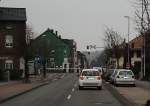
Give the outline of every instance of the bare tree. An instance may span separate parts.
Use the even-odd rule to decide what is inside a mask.
[[[119,66],[119,59],[122,54],[121,51],[122,44],[124,43],[124,40],[118,32],[113,30],[114,29],[111,29],[107,27],[105,31],[105,36],[104,40],[105,42],[107,54],[107,57],[111,57],[112,56],[116,58],[117,62],[117,69]]]
[[[150,66],[149,68],[150,62],[150,58],[149,60],[150,54],[149,56],[150,48],[149,50],[150,46],[150,8],[149,10],[150,5],[149,3],[150,1],[148,0],[136,0],[136,13],[135,11],[136,17],[136,22],[138,27],[137,28],[139,32],[143,37],[142,55],[143,55],[142,59],[141,72],[141,78],[147,77],[148,79],[150,75],[150,72],[147,70],[150,70]]]
[[[136,2],[134,4],[136,5],[136,9],[135,13],[136,17],[137,28],[140,33],[142,34],[146,32],[149,32],[150,30],[150,15],[149,11],[150,13],[149,8],[150,4],[149,6],[149,0],[136,0]]]

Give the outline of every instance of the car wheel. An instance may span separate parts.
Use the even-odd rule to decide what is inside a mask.
[[[132,87],[136,87],[136,85],[134,84],[132,84]]]
[[[118,85],[120,84],[115,84],[116,87],[120,86]]]
[[[98,86],[98,89],[101,90],[102,90],[102,86]]]

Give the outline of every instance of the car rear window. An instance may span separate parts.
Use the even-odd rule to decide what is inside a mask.
[[[82,74],[82,76],[99,76],[99,72],[97,71],[83,71]]]
[[[133,75],[132,71],[127,71],[127,75]]]
[[[119,75],[133,75],[132,71],[121,71],[120,70]]]

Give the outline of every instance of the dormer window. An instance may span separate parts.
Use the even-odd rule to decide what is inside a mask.
[[[13,46],[13,36],[11,35],[6,35],[5,38],[5,47],[8,48],[12,48]]]

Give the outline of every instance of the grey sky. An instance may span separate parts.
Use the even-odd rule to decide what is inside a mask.
[[[128,16],[134,17],[134,9],[132,6],[133,4],[128,0],[3,0],[0,2],[0,6],[15,7],[20,7],[27,8],[27,23],[28,23],[33,27],[35,32],[39,33],[39,34],[46,30],[48,27],[52,29],[57,30],[62,36],[62,38],[68,38],[73,39],[77,42],[78,50],[85,50],[86,46],[86,45],[93,44],[99,46],[104,46],[103,44],[104,32],[105,25],[109,27],[114,29],[124,35],[125,38],[127,38],[127,19],[124,18],[125,15],[130,15]],[[135,33],[134,26],[133,22],[131,22],[131,30],[130,32],[132,37],[129,38],[131,38],[135,37]]]

